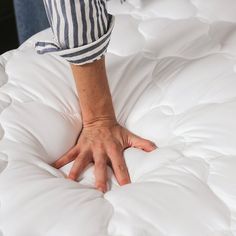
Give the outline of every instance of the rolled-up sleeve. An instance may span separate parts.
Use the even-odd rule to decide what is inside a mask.
[[[92,62],[101,58],[107,51],[107,47],[108,47],[115,21],[115,17],[107,12],[106,3],[107,0],[44,0],[45,9],[46,11],[53,35],[52,41],[36,42],[35,47],[39,54],[52,53],[61,57],[73,64],[81,65]]]

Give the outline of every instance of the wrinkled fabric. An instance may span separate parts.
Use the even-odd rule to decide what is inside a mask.
[[[154,1],[128,0],[123,6],[118,2],[108,1],[109,13],[117,17],[106,57],[107,75],[117,118],[120,124],[141,137],[151,140],[158,145],[158,149],[149,153],[136,148],[125,149],[124,155],[129,171],[132,183],[124,186],[119,186],[110,168],[107,166],[109,190],[105,195],[95,189],[94,167],[91,163],[75,182],[65,178],[69,172],[73,162],[58,170],[49,165],[75,144],[78,135],[82,128],[80,108],[74,80],[69,65],[63,58],[47,54],[38,56],[33,46],[40,40],[50,40],[54,37],[49,29],[37,34],[18,49],[0,56],[0,226],[0,235],[7,236],[98,236],[236,236],[236,230],[236,125],[235,121],[236,113],[236,28],[235,1],[176,0]],[[126,42],[121,43],[125,34]]]
[[[39,54],[51,53],[60,56],[64,59],[73,64],[80,65],[87,64],[99,59],[106,54],[115,21],[115,17],[107,12],[107,0],[74,0],[68,1],[64,0],[58,1],[48,0],[44,0],[44,5],[53,35],[53,41],[40,41],[35,44],[35,48]],[[122,5],[124,1],[120,1]]]

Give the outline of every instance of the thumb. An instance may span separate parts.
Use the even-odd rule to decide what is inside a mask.
[[[156,149],[157,148],[158,148],[155,143],[151,141],[140,137],[134,134],[133,135],[132,133],[130,142],[132,147],[138,148],[142,149],[147,152],[150,152]]]

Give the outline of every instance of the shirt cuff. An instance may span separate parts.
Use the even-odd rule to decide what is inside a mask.
[[[74,48],[64,49],[61,48],[55,40],[51,41],[37,42],[36,41],[35,48],[38,54],[44,54],[48,53],[60,56],[72,64],[81,65],[92,62],[99,59],[107,52],[107,48],[109,44],[111,36],[111,34],[113,30],[115,22],[115,16],[113,15],[108,14],[109,16],[109,21],[108,28],[107,32],[95,41],[91,42],[91,43]]]

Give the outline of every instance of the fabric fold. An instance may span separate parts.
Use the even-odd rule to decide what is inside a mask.
[[[106,0],[60,0],[56,1],[50,0],[44,0],[45,9],[46,11],[53,35],[52,41],[40,41],[35,44],[35,46],[37,53],[42,54],[51,53],[62,57],[70,63],[80,65],[92,62],[101,58],[107,51],[115,21],[115,17],[107,12],[106,4]]]

